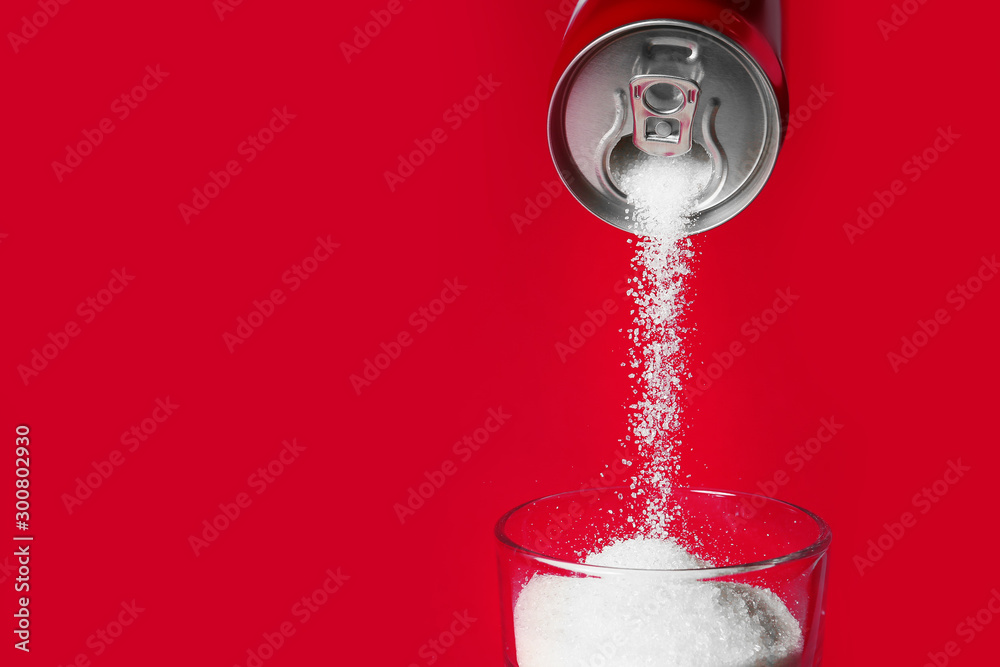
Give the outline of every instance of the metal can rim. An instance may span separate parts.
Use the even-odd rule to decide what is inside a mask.
[[[676,27],[694,30],[717,40],[738,55],[764,93],[767,123],[762,159],[756,164],[752,173],[738,190],[725,200],[709,207],[685,230],[687,234],[692,235],[712,229],[731,219],[747,208],[762,190],[772,174],[782,142],[782,132],[779,100],[770,80],[760,64],[742,45],[728,36],[702,24],[678,19],[647,19],[622,25],[594,39],[571,60],[560,75],[553,89],[547,113],[547,140],[550,156],[563,183],[574,198],[589,211],[610,225],[633,234],[631,230],[610,220],[581,198],[564,173],[564,166],[556,161],[557,106],[561,109],[565,106],[567,82],[584,61],[594,54],[601,45],[626,33],[654,27]],[[708,222],[704,213],[729,204],[726,214]],[[573,178],[582,177],[578,172]],[[574,163],[574,171],[580,172]]]

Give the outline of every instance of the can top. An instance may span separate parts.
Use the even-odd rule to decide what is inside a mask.
[[[763,187],[774,166],[781,140],[779,102],[765,72],[743,48],[722,34],[698,24],[673,20],[655,20],[629,24],[602,36],[577,55],[562,74],[554,90],[549,111],[548,130],[550,150],[558,171],[575,197],[595,215],[624,230],[634,231],[626,196],[617,183],[618,167],[632,160],[662,160],[690,152],[694,158],[712,163],[713,176],[696,207],[697,215],[684,230],[692,234],[718,226],[744,209]]]

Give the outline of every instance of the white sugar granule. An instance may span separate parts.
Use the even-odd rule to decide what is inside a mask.
[[[628,196],[630,212],[638,237],[632,267],[634,272],[629,293],[634,299],[633,326],[629,330],[630,349],[628,362],[632,372],[634,403],[629,405],[628,439],[638,465],[631,485],[634,495],[645,497],[647,508],[640,527],[649,535],[665,536],[664,527],[673,513],[666,498],[678,471],[676,451],[681,429],[681,408],[683,382],[688,376],[686,352],[683,347],[684,319],[687,303],[687,282],[694,253],[684,229],[696,213],[696,206],[712,175],[712,165],[689,153],[679,157],[636,160],[617,174],[618,185]]]
[[[611,576],[604,578],[581,578],[536,574],[523,589],[515,604],[514,621],[518,666],[525,667],[789,667],[799,664],[802,647],[801,628],[782,601],[769,590],[738,583],[689,580],[666,583],[664,577],[646,573],[636,576]],[[637,538],[618,542],[587,558],[587,564],[636,569],[699,569],[710,566],[668,539]]]
[[[682,156],[635,160],[629,163],[616,174],[617,185],[627,196],[635,233],[644,237],[659,237],[665,240],[675,240],[684,237],[684,226],[693,219],[703,189],[711,181],[712,171],[711,163],[698,158],[692,151]]]

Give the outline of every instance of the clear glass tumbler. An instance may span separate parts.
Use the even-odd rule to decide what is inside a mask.
[[[496,525],[505,663],[508,667],[630,667],[638,665],[673,667],[815,667],[821,665],[828,549],[832,533],[819,517],[797,506],[759,495],[702,489],[674,489],[668,499],[675,512],[667,533],[676,543],[705,562],[685,569],[631,569],[585,564],[588,554],[618,540],[637,536],[631,518],[641,516],[645,505],[624,487],[564,493],[531,501],[506,513]]]

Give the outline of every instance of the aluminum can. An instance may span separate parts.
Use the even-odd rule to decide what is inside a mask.
[[[618,181],[622,167],[636,160],[666,160],[683,156],[711,163],[712,177],[695,206],[696,214],[684,230],[692,234],[716,227],[739,213],[759,194],[774,168],[783,137],[782,119],[787,115],[788,97],[780,53],[780,0],[580,0],[572,14],[556,66],[548,118],[548,140],[553,161],[568,190],[591,212],[620,229],[635,231],[630,207]]]

